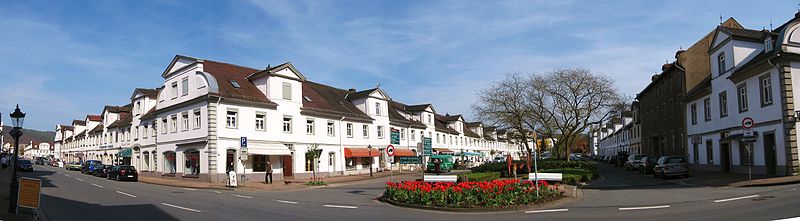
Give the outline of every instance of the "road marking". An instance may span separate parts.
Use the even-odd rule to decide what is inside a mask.
[[[760,196],[758,195],[751,195],[749,196],[737,197],[733,198],[717,200],[714,200],[715,203],[718,203],[732,201],[738,200],[751,198],[758,197]]]
[[[796,217],[792,218],[789,218],[777,220],[773,220],[776,221],[796,221],[800,220],[800,217]]]
[[[567,209],[552,209],[548,210],[541,210],[525,211],[526,214],[534,213],[538,213],[555,212],[565,212],[569,210]]]
[[[354,206],[350,206],[334,205],[322,205],[325,207],[334,208],[339,208],[352,209],[356,209],[359,207]]]
[[[274,200],[277,202],[289,204],[298,204],[298,202],[289,201],[281,200]]]
[[[119,191],[116,191],[117,193],[131,197],[136,198],[137,196],[123,192]]]
[[[100,188],[105,188],[103,186],[93,183],[90,184],[92,185]]]
[[[81,182],[84,182],[84,180],[79,178],[74,178],[77,180]]]
[[[662,205],[660,206],[655,206],[639,207],[635,207],[619,208],[620,211],[639,210],[652,209],[670,208],[670,205]]]
[[[65,176],[70,177],[72,176],[68,174],[64,174]]]
[[[160,203],[163,205],[171,207],[185,210],[195,212],[201,213],[202,211],[189,208],[179,206],[165,203]]]
[[[191,191],[195,191],[198,189],[188,188],[183,188],[182,189]]]
[[[220,194],[222,192],[218,191],[212,191],[215,193]]]
[[[235,194],[231,194],[234,196],[242,198],[252,199],[254,197],[241,195]]]

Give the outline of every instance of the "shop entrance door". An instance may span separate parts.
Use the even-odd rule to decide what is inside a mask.
[[[283,176],[286,177],[293,177],[293,159],[292,155],[286,155],[281,157],[283,169]]]
[[[777,163],[776,162],[776,156],[775,135],[773,134],[764,134],[764,144],[763,144],[765,160],[766,172],[768,175],[772,175],[776,174]]]
[[[721,171],[724,172],[729,172],[730,170],[730,144],[728,143],[721,143],[720,146],[720,161]]]

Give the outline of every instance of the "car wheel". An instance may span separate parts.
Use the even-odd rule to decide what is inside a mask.
[[[116,181],[121,181],[121,179],[119,175],[118,175],[115,177]]]

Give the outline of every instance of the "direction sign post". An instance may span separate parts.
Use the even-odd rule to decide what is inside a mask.
[[[745,130],[743,134],[742,142],[745,142],[745,146],[747,154],[748,154],[748,158],[752,159],[752,143],[756,141],[757,137],[752,129],[756,125],[753,119],[749,117],[745,117],[741,122],[742,126]],[[752,181],[752,166],[753,162],[748,162],[748,176],[750,181]]]
[[[400,143],[400,131],[396,129],[391,129],[390,133],[391,143],[391,144],[395,145],[399,145]]]

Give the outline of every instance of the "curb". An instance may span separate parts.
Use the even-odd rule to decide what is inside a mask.
[[[800,180],[791,180],[793,181],[789,181],[770,183],[755,183],[751,184],[735,185],[735,183],[727,186],[734,187],[757,187],[776,186],[782,185],[795,184],[800,183]]]

